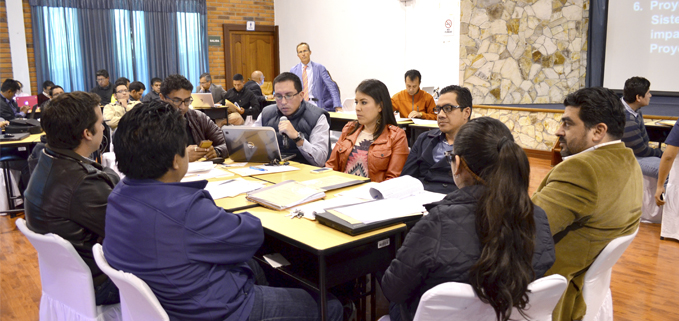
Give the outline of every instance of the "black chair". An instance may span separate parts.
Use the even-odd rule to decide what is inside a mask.
[[[37,112],[36,111],[39,106],[40,105],[36,104],[31,108],[31,112],[28,117],[29,119],[33,119],[37,118],[36,115]]]
[[[26,160],[26,157],[21,156],[19,151],[18,153],[16,149],[10,148],[2,148],[0,160],[0,165],[2,168],[3,176],[5,187],[5,191],[7,196],[9,208],[9,212],[11,217],[15,217],[16,213],[21,211],[16,204],[16,200],[22,199],[23,197],[21,187],[18,195],[15,196],[12,182],[11,167],[11,162],[21,162]]]

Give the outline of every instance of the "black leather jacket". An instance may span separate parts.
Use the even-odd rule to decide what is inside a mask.
[[[117,174],[108,168],[102,169],[101,165],[79,155],[72,151],[52,148],[46,145],[33,172],[25,193],[25,205],[27,225],[33,231],[40,234],[53,233],[72,243],[76,250],[91,270],[95,286],[101,284],[107,278],[97,266],[93,258],[92,246],[103,241],[105,217],[108,196],[119,180]]]

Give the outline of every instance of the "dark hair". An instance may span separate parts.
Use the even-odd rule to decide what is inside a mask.
[[[66,149],[72,150],[80,145],[83,137],[83,132],[86,128],[93,134],[97,133],[95,125],[98,119],[95,109],[100,107],[100,97],[95,94],[79,91],[69,93],[65,93],[57,96],[50,100],[49,107],[42,110],[41,125],[46,134],[48,145],[55,148]]]
[[[125,84],[127,87],[130,82],[131,81],[127,78],[125,77],[121,77],[119,78],[115,81],[115,85],[116,84],[122,83]]]
[[[478,202],[476,213],[476,231],[482,246],[480,257],[470,270],[469,275],[470,284],[481,301],[488,303],[494,308],[498,320],[508,320],[515,306],[523,316],[528,303],[527,286],[536,278],[532,264],[535,234],[534,207],[528,194],[530,167],[527,157],[522,148],[515,143],[510,130],[499,120],[488,117],[480,117],[470,121],[461,127],[455,138],[454,153],[461,158],[471,172],[484,181],[475,180],[477,184],[484,184],[486,188]]]
[[[206,73],[201,74],[199,78],[199,79],[206,78],[206,81],[211,82],[212,82],[212,78],[210,74],[206,72]]]
[[[355,92],[360,92],[371,97],[375,102],[376,105],[382,105],[381,116],[381,120],[378,124],[377,128],[373,134],[373,139],[376,140],[381,134],[387,125],[392,125],[397,126],[393,110],[391,99],[386,85],[377,79],[368,79],[361,82],[356,88]],[[355,123],[353,130],[348,135],[352,134],[360,127],[357,120],[353,122]]]
[[[311,51],[310,49],[310,45],[309,47],[308,43],[304,42],[299,43],[296,47],[296,52],[298,48],[298,47],[302,45],[306,45],[308,50]]]
[[[127,88],[128,88],[128,80],[127,82],[125,78],[120,78],[116,80],[114,84],[114,92],[116,87],[123,85]]]
[[[243,75],[238,73],[233,76],[233,80],[236,81],[243,81],[244,79]]]
[[[405,75],[404,79],[411,79],[409,80],[414,81],[417,79],[421,84],[421,74],[418,70],[412,69],[413,70],[408,70],[405,74]]]
[[[62,87],[58,85],[55,85],[50,88],[49,93],[50,97],[54,96],[53,95],[53,91],[57,88],[59,88],[63,90],[63,87]]]
[[[156,179],[164,175],[172,166],[175,154],[184,157],[187,140],[186,125],[185,120],[180,111],[164,102],[158,101],[152,101],[148,103],[141,103],[123,115],[113,138],[114,150],[117,162],[118,169],[127,176],[134,179]]]
[[[162,79],[155,77],[151,79],[151,83],[152,87],[156,82],[158,82],[162,84]]]
[[[468,88],[455,85],[450,85],[443,88],[440,92],[439,96],[448,93],[452,92],[456,94],[456,100],[459,106],[463,107],[462,110],[466,108],[470,108],[470,120],[473,111],[472,96],[470,91]]]
[[[130,83],[129,88],[130,91],[133,91],[146,90],[146,89],[145,85],[141,82],[137,81]]]
[[[590,129],[601,122],[608,126],[607,132],[613,139],[619,139],[623,136],[625,124],[625,117],[624,106],[616,94],[612,91],[603,87],[594,87],[590,88],[584,88],[567,95],[564,101],[564,106],[569,106],[579,108],[578,115],[583,122],[586,128]]]
[[[167,97],[171,92],[182,89],[188,90],[190,93],[193,89],[193,86],[189,80],[183,76],[178,74],[174,74],[169,76],[162,82],[160,91],[163,96]]]
[[[20,88],[18,84],[15,80],[11,79],[6,79],[2,84],[0,87],[0,91],[5,92],[10,90],[15,92],[19,90]]]
[[[103,76],[105,78],[110,78],[109,75],[108,71],[104,69],[103,69],[96,71],[96,77],[101,76]]]
[[[623,92],[623,96],[624,100],[628,103],[632,103],[636,101],[638,95],[644,97],[650,88],[650,81],[644,78],[640,77],[633,77],[625,81]]]
[[[279,75],[273,80],[273,84],[274,88],[277,83],[287,81],[291,81],[294,83],[294,87],[297,92],[301,92],[303,89],[302,83],[299,77],[293,73],[288,72],[284,72]]]
[[[51,87],[55,85],[52,81],[48,80],[44,81],[42,85],[42,88],[44,91],[47,87]]]

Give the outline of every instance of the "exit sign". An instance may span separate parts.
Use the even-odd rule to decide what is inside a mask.
[[[221,40],[220,36],[208,36],[208,40],[209,46],[221,46]]]

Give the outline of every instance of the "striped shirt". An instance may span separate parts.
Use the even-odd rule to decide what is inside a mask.
[[[622,140],[628,148],[632,149],[636,157],[662,157],[662,150],[649,147],[649,138],[644,123],[643,116],[640,110],[635,112],[623,99],[621,99],[623,104],[625,107],[625,111],[626,121]]]

